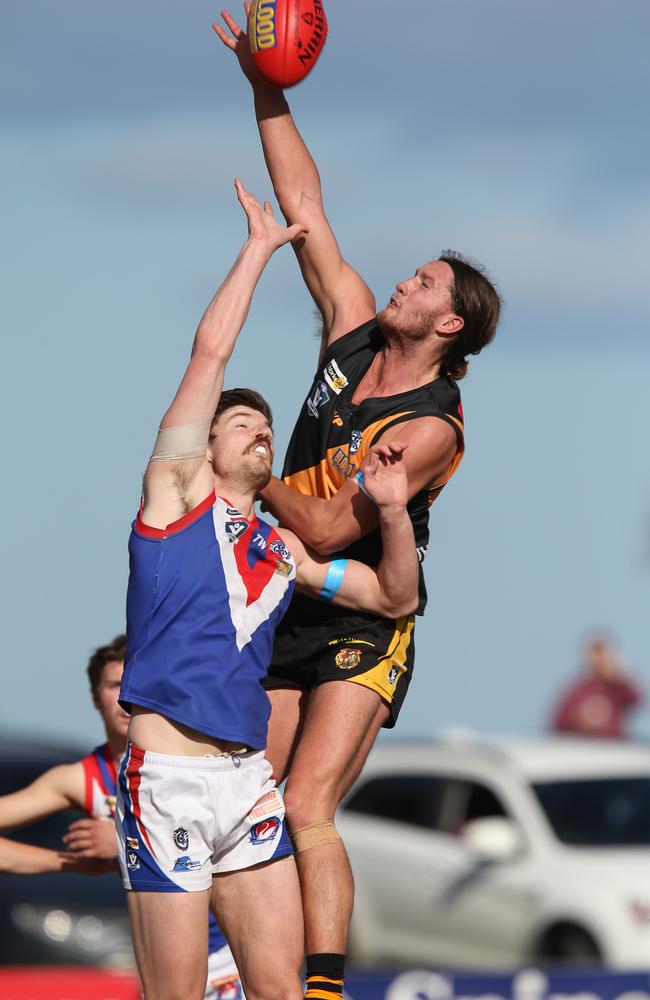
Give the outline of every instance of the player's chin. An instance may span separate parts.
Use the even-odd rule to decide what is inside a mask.
[[[396,319],[397,309],[391,305],[377,312],[376,320],[381,330],[393,330],[396,326]]]

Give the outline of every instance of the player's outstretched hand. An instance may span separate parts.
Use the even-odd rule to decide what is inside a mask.
[[[309,228],[300,222],[287,227],[279,223],[275,218],[271,204],[265,200],[263,207],[251,192],[247,191],[240,179],[236,177],[235,184],[238,199],[247,216],[249,235],[249,239],[256,241],[264,241],[267,245],[270,254],[283,245],[305,235]]]
[[[251,54],[248,36],[248,19],[250,15],[251,4],[247,1],[244,5],[246,20],[246,29],[242,29],[227,9],[220,12],[228,31],[218,22],[212,25],[213,29],[224,45],[234,53],[244,74],[252,84],[263,83],[267,86],[272,86],[263,79],[256,68]]]
[[[106,819],[99,819],[87,818],[74,821],[68,828],[68,833],[62,838],[67,850],[78,858],[114,859],[117,854],[114,823]]]
[[[371,448],[361,468],[364,480],[364,489],[379,507],[405,507],[408,500],[408,479],[403,458],[408,447],[406,443],[396,440],[385,443],[379,443]]]

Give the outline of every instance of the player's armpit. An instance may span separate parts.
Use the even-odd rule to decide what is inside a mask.
[[[84,776],[82,763],[78,762],[70,765],[61,765],[46,772],[30,785],[23,789],[0,798],[0,830],[10,830],[36,821],[55,812],[72,807],[84,808]]]

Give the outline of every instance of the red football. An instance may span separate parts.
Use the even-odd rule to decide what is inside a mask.
[[[327,32],[327,20],[321,0],[253,0],[249,18],[249,43],[257,70],[271,83],[280,87],[290,87],[304,79],[313,68],[325,43]]]

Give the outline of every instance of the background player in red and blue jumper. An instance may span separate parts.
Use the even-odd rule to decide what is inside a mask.
[[[117,849],[114,823],[117,767],[125,749],[129,716],[118,704],[126,647],[126,635],[118,635],[108,644],[97,648],[90,657],[87,670],[92,700],[102,719],[107,740],[80,761],[51,768],[28,787],[0,798],[0,830],[14,829],[27,825],[55,812],[71,809],[85,810],[87,818],[74,821],[64,839],[67,849],[58,851],[0,837],[0,871],[27,875],[59,872],[97,874],[116,868]],[[214,916],[210,913],[208,945],[208,975],[204,1000],[243,1000],[238,973],[228,945]]]
[[[161,1000],[202,998],[206,950],[205,928],[210,897],[233,951],[248,1000],[298,1000],[302,995],[303,929],[299,885],[284,821],[284,806],[264,752],[270,706],[264,687],[275,631],[296,586],[322,600],[388,615],[408,614],[417,602],[418,563],[412,527],[407,512],[402,442],[372,448],[364,467],[365,487],[376,506],[384,545],[384,557],[375,570],[350,560],[329,561],[310,553],[292,532],[275,529],[255,516],[255,497],[272,476],[273,438],[269,405],[253,390],[222,391],[224,370],[247,315],[255,285],[274,250],[306,232],[300,221],[286,228],[276,222],[269,204],[262,205],[236,181],[237,195],[247,217],[249,234],[233,267],[199,323],[188,368],[163,420],[145,476],[143,502],[130,537],[130,571],[127,601],[127,656],[120,700],[132,713],[128,746],[119,774],[117,816],[120,864],[129,900],[136,954],[146,997]]]

